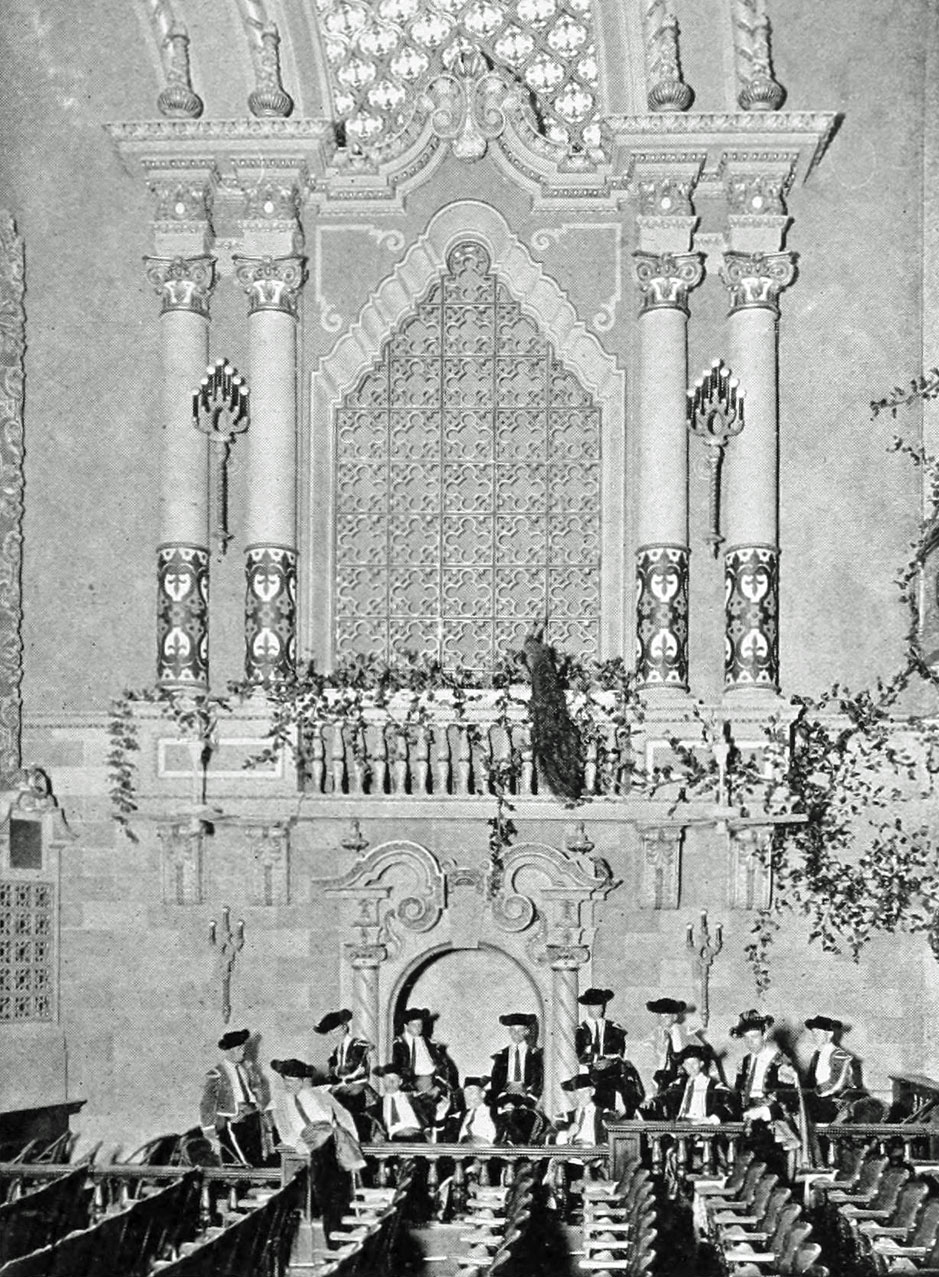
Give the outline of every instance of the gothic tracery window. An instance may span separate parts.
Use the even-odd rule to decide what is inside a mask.
[[[597,654],[600,618],[600,409],[493,273],[484,247],[465,241],[450,253],[447,271],[387,340],[377,363],[344,398],[337,414],[336,481],[337,653],[364,652],[391,658],[407,650],[440,657],[448,666],[462,665],[484,673],[521,644],[527,630],[548,612],[552,642],[588,657]]]

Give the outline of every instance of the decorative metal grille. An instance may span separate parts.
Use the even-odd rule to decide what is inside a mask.
[[[488,672],[499,659],[519,648],[530,626],[548,613],[552,641],[587,658],[598,651],[600,608],[600,409],[490,270],[490,260],[481,245],[466,241],[450,252],[448,270],[386,342],[378,362],[345,397],[338,411],[336,457],[337,651],[363,652],[391,658],[406,651],[438,656],[447,665]]]
[[[52,885],[46,882],[0,882],[0,1021],[52,1020],[53,905],[54,894]]]
[[[451,67],[466,50],[480,50],[489,64],[513,77],[535,105],[536,122],[550,141],[569,151],[600,146],[598,79],[591,0],[378,0],[316,0],[333,90],[333,107],[349,133],[360,145],[373,147],[388,143],[406,127],[416,98],[434,76]]]

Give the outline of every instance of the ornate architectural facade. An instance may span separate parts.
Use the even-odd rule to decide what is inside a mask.
[[[26,150],[11,153],[0,243],[1,576],[0,747],[10,787],[22,760],[46,768],[73,838],[47,812],[37,861],[15,863],[11,833],[0,879],[0,1021],[19,1022],[0,1048],[15,1104],[44,1089],[88,1096],[89,1133],[140,1135],[190,1120],[195,1082],[224,1007],[258,1032],[269,1055],[310,1055],[312,1023],[335,1004],[353,1008],[356,1030],[386,1049],[396,1012],[417,988],[453,990],[437,1027],[457,1059],[485,1062],[483,1010],[461,1017],[483,963],[499,987],[485,991],[490,1022],[512,997],[539,1017],[552,1108],[570,1071],[580,988],[608,983],[644,1070],[645,1000],[659,992],[710,1004],[716,1027],[754,1000],[750,928],[774,898],[768,853],[781,809],[750,805],[726,786],[728,742],[773,776],[767,723],[787,723],[792,692],[872,674],[901,632],[888,589],[922,494],[859,448],[856,427],[876,393],[921,360],[908,339],[920,312],[895,283],[923,246],[902,216],[900,188],[921,189],[924,171],[896,125],[834,83],[869,62],[912,119],[926,110],[901,34],[879,19],[821,60],[815,13],[777,14],[776,63],[762,3],[710,0],[700,14],[676,0],[264,0],[196,12],[178,0],[141,3],[133,18],[105,3],[126,56],[148,46],[153,74],[109,80],[92,107],[68,90],[68,51],[88,35],[69,20],[45,38],[62,100],[29,120],[12,85],[9,113],[20,137],[36,131],[63,176],[38,175]],[[579,662],[625,662],[644,696],[645,716],[630,719],[612,692],[573,698],[585,732],[583,803],[572,811],[551,795],[532,745],[526,690],[487,687],[493,670],[544,620],[549,640]],[[885,1015],[867,1026],[863,980],[848,963],[817,953],[793,919],[770,994],[777,1017],[798,1026],[811,998],[855,1020],[877,1089],[892,1069],[928,1069],[933,976],[914,940],[903,940],[913,1037]],[[304,723],[303,758],[268,748],[269,701],[298,665],[393,658],[405,650],[474,675],[472,698],[421,688],[316,705]],[[708,456],[688,427],[698,370],[720,366],[732,377],[743,426]],[[693,736],[714,768],[714,790],[681,803],[674,787],[637,788],[635,772],[662,775]],[[112,794],[133,752],[133,841],[111,821]],[[129,747],[106,725],[109,698],[154,684],[135,704]],[[712,971],[686,934],[703,913],[724,930]],[[87,177],[56,139],[72,117],[92,158]],[[253,688],[228,714],[208,710],[236,678]],[[886,531],[859,556],[856,543],[874,502]],[[224,415],[235,377],[245,408],[236,437]],[[54,219],[67,185],[76,211],[65,236]],[[856,5],[838,0],[838,15],[855,32]],[[204,715],[164,710],[182,694]],[[865,973],[891,963],[874,945]]]

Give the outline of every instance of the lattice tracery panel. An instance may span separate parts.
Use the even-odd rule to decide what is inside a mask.
[[[394,138],[406,125],[417,95],[435,75],[452,68],[467,50],[480,50],[489,65],[507,74],[535,105],[536,122],[548,139],[569,151],[600,146],[597,64],[591,0],[377,0],[316,0],[333,90],[333,107],[352,138],[363,145],[380,146]]]
[[[54,891],[49,883],[0,881],[0,1021],[52,1020],[53,1011],[53,921]]]
[[[337,414],[336,483],[337,649],[393,656],[407,649],[483,671],[520,646],[527,630],[548,611],[552,641],[588,657],[597,653],[600,615],[600,409],[493,274],[484,248],[465,242],[450,253],[448,270],[385,344],[378,362],[345,397]]]

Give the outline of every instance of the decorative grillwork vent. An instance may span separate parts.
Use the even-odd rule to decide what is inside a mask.
[[[52,885],[47,883],[0,882],[0,1022],[52,1019],[53,906],[54,896]]]
[[[378,0],[316,0],[333,90],[333,105],[351,140],[368,149],[388,143],[406,127],[417,96],[435,76],[454,67],[469,51],[479,50],[491,66],[508,74],[532,100],[537,125],[549,140],[569,151],[599,147],[598,67],[594,44],[592,0]]]
[[[450,252],[448,270],[386,342],[378,362],[345,397],[337,414],[337,650],[393,657],[406,649],[486,673],[508,652],[520,648],[527,629],[548,611],[551,641],[589,658],[598,651],[600,602],[600,409],[490,270],[490,259],[481,245],[465,241]]]

